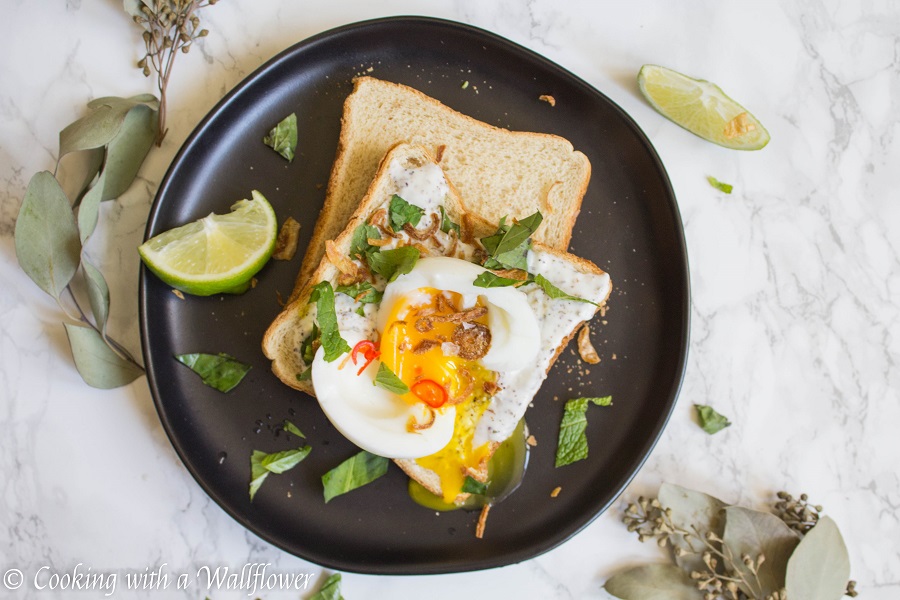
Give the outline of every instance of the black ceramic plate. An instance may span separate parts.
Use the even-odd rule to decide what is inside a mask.
[[[682,380],[688,339],[689,297],[686,254],[679,212],[663,166],[644,134],[620,108],[588,84],[541,56],[490,33],[461,24],[426,18],[391,18],[345,26],[301,42],[265,64],[225,97],[188,138],[161,185],[147,226],[147,237],[213,212],[226,212],[230,204],[258,188],[271,201],[280,220],[291,215],[303,224],[300,253],[290,262],[271,261],[258,275],[258,287],[243,295],[180,299],[145,269],[142,274],[140,302],[144,357],[160,419],[180,457],[204,490],[242,525],[278,547],[310,561],[338,570],[385,574],[446,573],[495,567],[529,559],[564,542],[609,506],[642,465],[666,423]],[[587,370],[568,349],[551,372],[526,417],[536,441],[522,488],[492,509],[483,540],[473,537],[478,514],[461,511],[437,515],[409,500],[406,477],[396,467],[372,484],[324,504],[320,476],[357,451],[328,422],[313,399],[287,388],[274,377],[260,349],[262,334],[281,308],[276,298],[288,296],[320,207],[337,143],[342,105],[358,73],[413,86],[464,113],[498,126],[563,135],[589,157],[594,171],[573,236],[571,252],[589,258],[611,274],[614,285],[606,318],[596,317],[592,334],[603,361]],[[612,394],[614,406],[589,410],[590,458],[563,468],[553,468],[555,446],[565,398]],[[173,353],[226,352],[254,366],[243,382],[227,395],[204,386],[196,375],[173,359]],[[285,418],[302,429],[313,452],[289,473],[270,476],[251,504],[248,495],[251,451],[275,452],[304,444],[279,430]],[[300,139],[297,158],[289,164],[261,142],[268,129],[291,112],[297,113]],[[544,93],[556,97],[555,108],[537,98]],[[558,485],[563,491],[553,500],[549,495]]]

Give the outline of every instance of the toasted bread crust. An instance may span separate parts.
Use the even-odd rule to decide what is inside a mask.
[[[495,222],[502,216],[521,218],[541,209],[546,221],[534,239],[555,248],[566,250],[590,177],[590,163],[584,154],[574,150],[570,142],[556,135],[528,132],[515,132],[487,124],[453,110],[414,88],[362,76],[354,81],[354,90],[345,101],[340,137],[323,207],[317,222],[291,297],[295,297],[312,274],[324,253],[324,242],[337,236],[362,198],[386,151],[398,142],[407,141],[421,145],[435,157],[462,194],[464,208]]]

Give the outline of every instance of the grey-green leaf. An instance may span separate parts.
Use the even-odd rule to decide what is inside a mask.
[[[175,355],[176,360],[188,367],[200,376],[203,383],[224,393],[229,391],[239,384],[250,369],[250,365],[243,364],[233,357],[224,353],[215,354],[197,353]]]
[[[264,144],[272,148],[291,163],[294,157],[298,139],[296,114],[292,113],[281,121],[273,128],[269,132],[263,139]]]
[[[97,328],[105,335],[110,303],[109,288],[101,272],[88,261],[83,259],[82,266],[84,271],[89,301]]]
[[[136,106],[143,105],[153,110],[159,107],[155,97],[147,94],[127,98],[105,97],[96,99],[87,104],[90,112],[61,131],[59,140],[60,146],[59,158],[66,154],[76,151],[102,147],[110,143],[117,134],[129,111]]]
[[[723,539],[725,544],[735,557],[736,568],[742,571],[746,580],[754,583],[754,589],[748,589],[745,583],[740,584],[742,590],[752,597],[765,597],[784,588],[788,560],[799,541],[799,536],[780,519],[772,514],[735,506],[725,508],[726,519]],[[761,589],[755,589],[755,577],[740,559],[745,555],[749,555],[755,562],[761,554],[765,556],[765,560],[759,568],[758,576]]]
[[[55,177],[47,170],[34,175],[29,184],[15,225],[15,244],[18,261],[25,273],[43,290],[57,299],[73,277],[79,265],[81,249],[76,223],[69,202]]]
[[[844,594],[850,574],[850,563],[847,548],[835,522],[826,515],[806,534],[792,554],[787,564],[786,581],[787,597],[791,600],[839,600]]]
[[[143,369],[123,359],[110,349],[98,332],[92,328],[75,324],[65,323],[65,327],[77,369],[86,383],[91,386],[102,389],[110,389],[126,385],[143,374]]]
[[[651,564],[640,566],[618,573],[609,579],[604,586],[605,590],[612,595],[623,600],[702,600],[703,595],[685,573],[676,566],[668,564]]]
[[[696,526],[701,533],[712,532],[721,539],[723,534],[725,522],[723,510],[727,504],[720,500],[704,493],[664,482],[659,488],[658,499],[662,506],[671,510],[670,518],[675,526],[686,531],[692,531],[692,526]],[[692,553],[681,556],[675,555],[676,563],[687,572],[704,569],[701,553],[705,548],[703,541],[692,537],[688,542],[680,535],[673,535],[668,537],[674,547],[680,547]]]
[[[712,435],[733,424],[724,416],[719,413],[710,406],[695,404],[697,415],[701,428],[709,434]]]
[[[366,451],[361,451],[325,474],[322,478],[324,497],[326,503],[335,497],[346,493],[367,484],[384,475],[387,471],[389,462],[387,458],[375,455]]]

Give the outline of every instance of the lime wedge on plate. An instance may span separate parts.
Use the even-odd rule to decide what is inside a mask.
[[[644,65],[638,75],[638,82],[641,92],[657,111],[677,124],[702,138],[728,148],[740,150],[757,150],[763,148],[770,140],[769,134],[759,121],[742,106],[730,98],[716,85],[708,81],[691,78],[670,69],[655,65]]]
[[[231,212],[223,215],[213,214],[188,224],[169,230],[148,240],[137,249],[148,268],[167,284],[188,294],[206,296],[218,293],[242,293],[249,288],[251,279],[265,264],[272,254],[277,236],[277,224],[274,210],[262,194],[254,190],[251,200],[240,200],[231,207]]]

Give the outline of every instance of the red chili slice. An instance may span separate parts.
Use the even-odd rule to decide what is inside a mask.
[[[448,398],[445,388],[433,380],[424,379],[415,383],[411,388],[411,392],[422,401],[433,408],[438,408],[445,404]]]
[[[365,360],[365,362],[356,375],[359,375],[376,359],[380,356],[380,352],[377,349],[375,342],[368,340],[362,340],[355,345],[351,352],[351,358],[355,366],[357,363],[357,358],[360,353]]]

